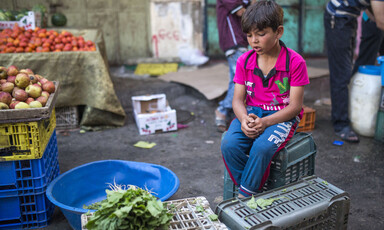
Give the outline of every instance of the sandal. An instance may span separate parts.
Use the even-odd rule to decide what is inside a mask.
[[[336,135],[340,137],[342,140],[353,143],[357,143],[359,142],[359,138],[356,133],[352,130],[350,126],[346,126],[341,130],[337,132],[336,131]]]
[[[222,133],[225,132],[227,127],[226,126],[226,121],[217,117],[216,116],[215,123],[218,131]]]
[[[215,124],[217,128],[217,132],[218,131],[222,133],[225,132],[227,128],[226,119],[225,115],[221,114],[217,109],[215,112]]]

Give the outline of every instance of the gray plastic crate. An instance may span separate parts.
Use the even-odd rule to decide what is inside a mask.
[[[57,129],[61,130],[66,129],[71,129],[78,128],[79,126],[79,116],[78,107],[76,106],[71,106],[67,107],[63,107],[55,108],[56,112],[56,125]]]
[[[251,208],[246,204],[252,197],[242,199],[234,198],[219,203],[215,211],[219,218],[219,220],[232,230],[243,229],[347,229],[348,216],[350,205],[349,194],[320,178],[313,176],[300,179],[299,181],[284,186],[261,194],[253,197],[256,201],[261,198],[264,199],[277,199],[270,205],[263,208],[259,206],[255,209]]]
[[[270,174],[263,188],[264,191],[272,189],[294,182],[303,177],[314,175],[315,169],[315,158],[317,151],[316,145],[311,135],[307,133],[300,132],[295,134],[287,144],[272,160],[270,168]],[[238,188],[234,185],[225,167],[224,172],[224,190],[223,199],[226,200],[235,197],[238,192]]]

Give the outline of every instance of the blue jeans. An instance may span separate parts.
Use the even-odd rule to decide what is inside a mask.
[[[251,139],[244,134],[241,129],[241,122],[236,118],[231,124],[221,143],[221,150],[225,165],[231,178],[235,185],[239,186],[239,193],[245,196],[249,196],[262,191],[262,188],[266,181],[269,175],[269,169],[271,161],[275,154],[280,151],[293,136],[298,124],[298,119],[294,118],[288,121],[267,127],[261,135],[255,139]],[[248,113],[252,113],[260,117],[269,116],[277,111],[265,111],[258,107],[247,107]]]
[[[330,85],[332,108],[331,114],[334,130],[337,132],[350,125],[350,121],[348,115],[348,108],[349,96],[348,85],[352,76],[353,62],[353,53],[355,45],[356,32],[357,28],[357,22],[356,18],[350,17],[333,17],[325,10],[324,17],[324,23],[327,47],[330,76]]]
[[[236,52],[229,56],[227,58],[228,63],[229,67],[229,81],[227,93],[225,97],[221,102],[220,100],[217,110],[221,113],[227,116],[231,111],[232,109],[232,102],[234,91],[234,84],[233,80],[236,70],[236,66],[237,60],[244,52],[237,50]]]

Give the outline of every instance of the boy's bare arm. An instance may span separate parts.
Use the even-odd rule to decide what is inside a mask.
[[[304,87],[305,86],[300,86],[294,87],[292,86],[290,90],[290,98],[289,105],[283,109],[269,116],[264,117],[260,119],[261,124],[257,124],[256,127],[258,129],[262,129],[263,132],[267,126],[268,127],[275,124],[287,121],[293,118],[299,114],[301,110],[303,105]],[[260,121],[256,121],[257,123]]]
[[[245,135],[251,138],[255,138],[258,135],[255,129],[250,127],[249,126],[248,124],[254,120],[252,117],[248,116],[246,108],[244,102],[246,93],[246,89],[244,85],[236,84],[235,85],[234,94],[232,104],[233,109],[236,116],[241,123],[241,128]]]

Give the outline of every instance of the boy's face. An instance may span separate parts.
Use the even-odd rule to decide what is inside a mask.
[[[277,30],[275,31],[270,27],[268,27],[262,30],[255,29],[248,33],[247,34],[247,39],[250,46],[255,50],[258,55],[268,54],[277,44],[283,33],[283,27],[279,26]]]

